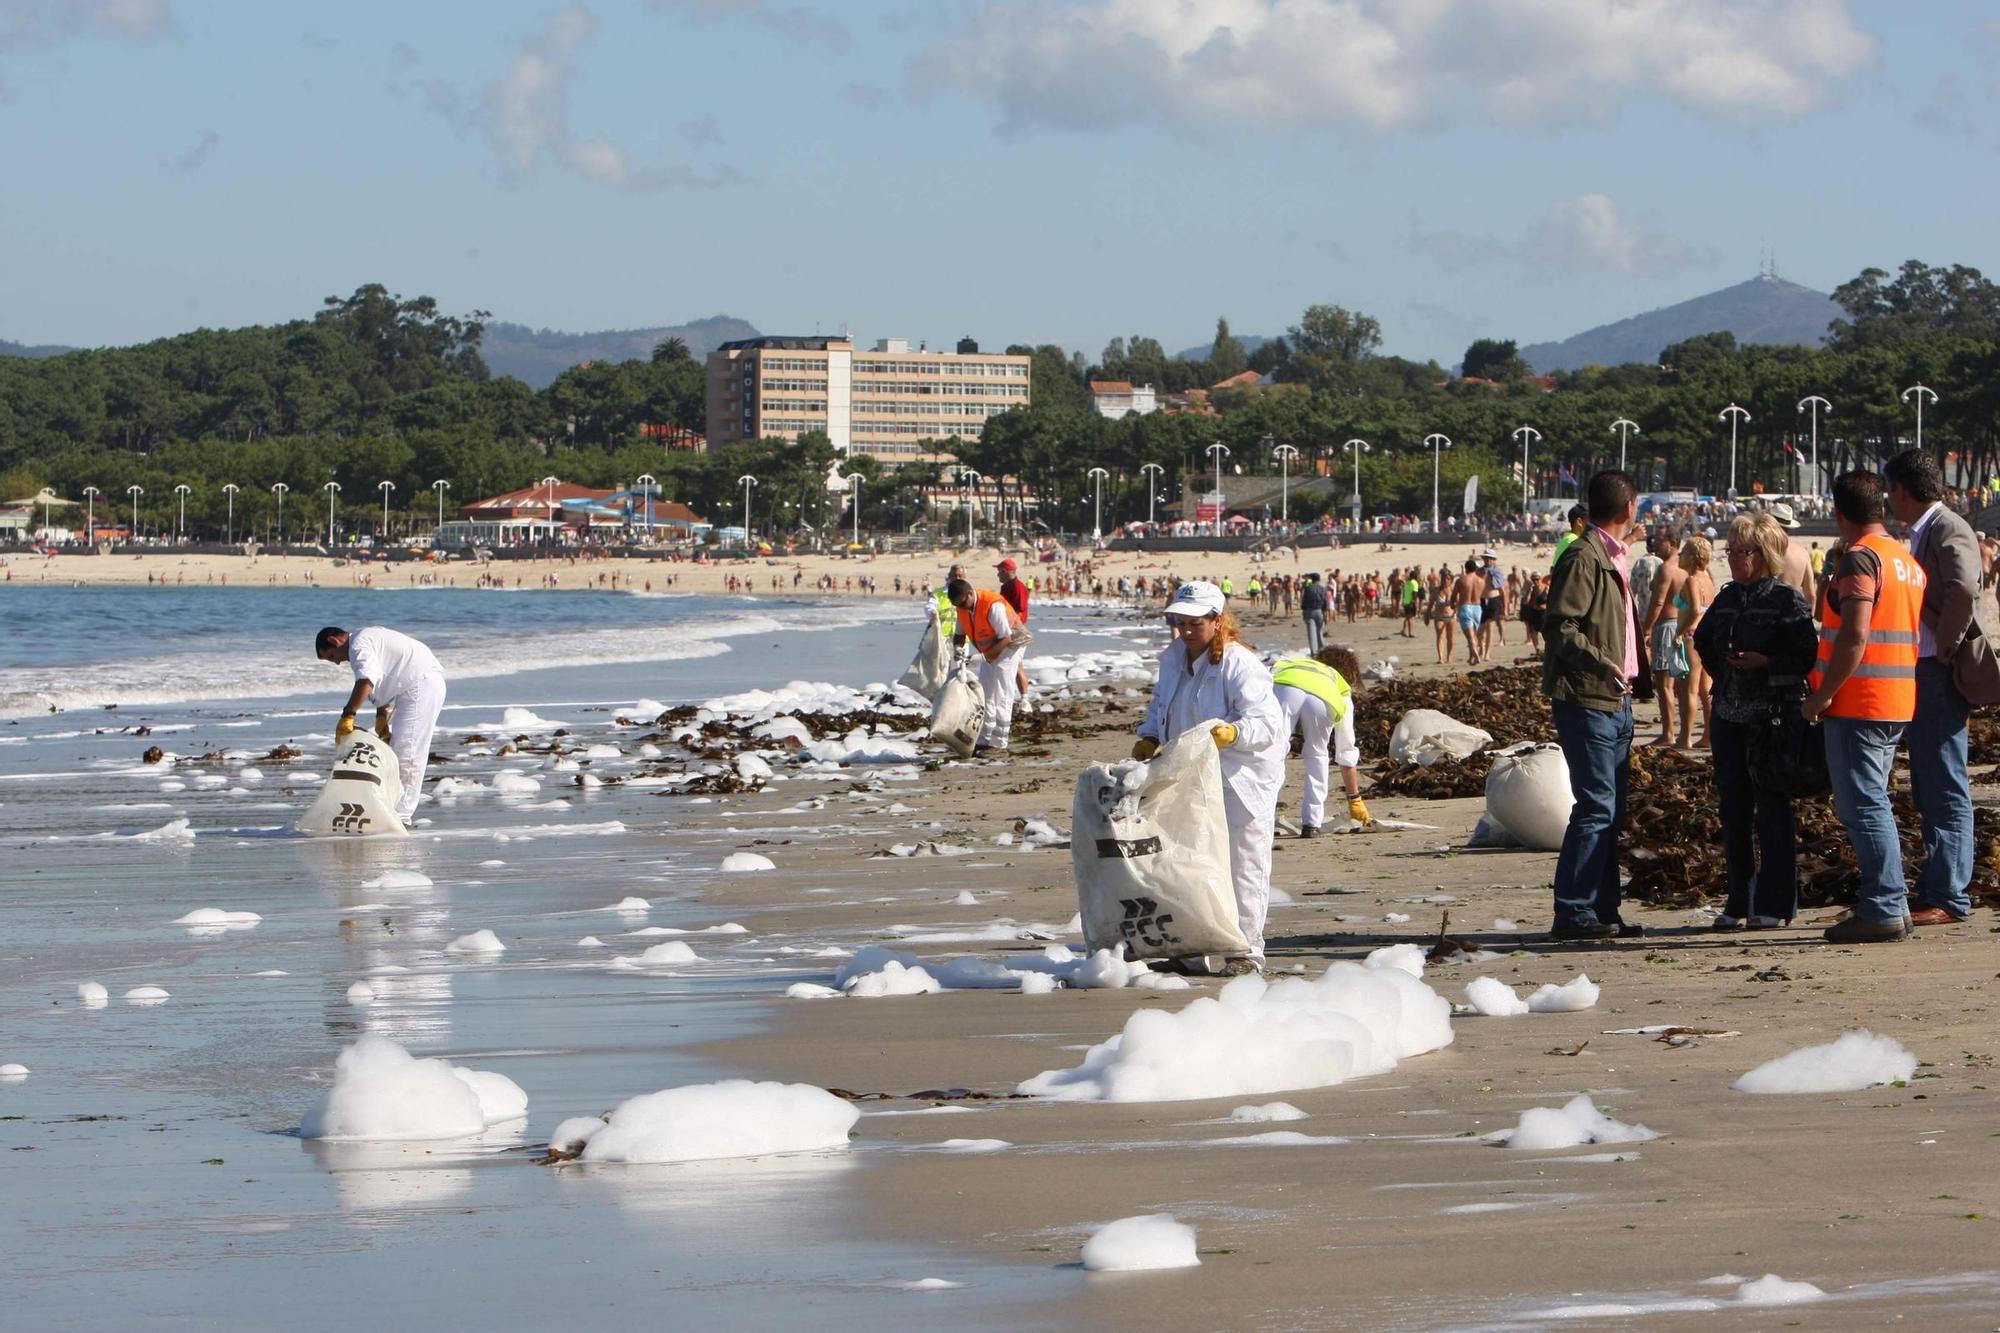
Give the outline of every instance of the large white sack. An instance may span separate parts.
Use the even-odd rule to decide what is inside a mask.
[[[929,699],[935,699],[950,669],[951,663],[951,648],[949,642],[941,632],[937,618],[933,615],[928,622],[914,659],[896,683]]]
[[[1485,785],[1486,817],[1502,826],[1514,841],[1527,848],[1554,852],[1561,848],[1574,800],[1563,753],[1558,745],[1529,742],[1500,751],[1493,757]]]
[[[397,759],[388,744],[368,730],[358,729],[337,747],[333,771],[317,797],[294,825],[299,833],[314,836],[404,835],[407,831],[395,812],[402,795]]]
[[[1237,921],[1220,762],[1210,731],[1214,723],[1203,722],[1169,743],[1150,761],[1091,765],[1078,779],[1073,808],[1072,857],[1085,943],[1091,951],[1124,947],[1129,958],[1243,955],[1249,951]]]
[[[1490,733],[1461,723],[1440,711],[1428,709],[1414,709],[1405,713],[1392,728],[1388,748],[1390,757],[1398,762],[1428,766],[1442,759],[1463,759],[1491,745],[1494,739]]]
[[[983,694],[969,660],[961,660],[952,666],[934,698],[930,726],[932,736],[962,758],[971,756],[985,721]]]

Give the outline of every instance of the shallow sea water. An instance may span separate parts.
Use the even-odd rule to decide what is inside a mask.
[[[228,746],[260,756],[282,741],[308,750],[295,772],[324,773],[345,670],[279,661],[322,623],[440,624],[446,665],[488,653],[488,673],[453,680],[441,755],[472,729],[496,735],[502,708],[524,706],[589,741],[641,697],[671,704],[801,678],[857,685],[893,678],[908,659],[922,614],[910,602],[787,604],[566,594],[542,598],[451,591],[381,594],[139,589],[89,604],[140,647],[84,661],[69,636],[39,655],[14,634],[0,657],[0,686],[14,699],[53,692],[73,706],[0,720],[0,1057],[30,1066],[27,1080],[0,1085],[0,1226],[11,1239],[0,1294],[9,1328],[573,1326],[625,1318],[680,1325],[859,1327],[910,1317],[1002,1325],[1005,1307],[1063,1279],[1039,1267],[979,1262],[879,1239],[854,1201],[866,1150],[672,1168],[540,1168],[529,1152],[561,1118],[599,1112],[636,1093],[740,1073],[691,1054],[696,1046],[783,1017],[769,1001],[795,980],[825,981],[829,962],[780,962],[771,947],[791,943],[781,909],[735,914],[751,934],[688,938],[707,963],[633,974],[601,966],[652,941],[617,934],[649,924],[699,928],[722,920],[700,898],[732,835],[733,812],[632,787],[579,791],[545,768],[538,797],[426,800],[418,836],[349,842],[300,839],[285,830],[315,790],[254,759],[262,781],[240,778],[240,764],[165,774],[138,761],[148,744],[186,755]],[[342,1046],[364,1031],[514,1079],[530,1096],[527,1126],[449,1144],[308,1144],[294,1133]],[[1105,647],[1082,614],[1048,617],[1037,652]],[[255,927],[197,935],[173,922],[199,906],[261,913]],[[446,942],[487,927],[509,945],[500,956],[446,955]],[[129,621],[140,616],[201,632],[133,640]],[[419,871],[428,886],[363,887],[387,870]],[[173,998],[145,1007],[119,998],[135,985],[162,985]],[[517,658],[492,617],[534,626]],[[549,667],[564,642],[597,649],[596,661]],[[596,910],[631,894],[653,900],[644,917]],[[893,1285],[929,1277],[965,1283],[964,1289],[915,1293]],[[81,1007],[77,983],[107,986],[109,1005]],[[500,759],[434,767],[490,777]],[[367,1007],[345,998],[358,979],[377,992]],[[634,646],[606,651],[607,621]],[[150,834],[185,818],[192,838]],[[837,786],[799,780],[801,798]],[[134,662],[173,676],[157,687]],[[567,809],[522,809],[561,796]]]

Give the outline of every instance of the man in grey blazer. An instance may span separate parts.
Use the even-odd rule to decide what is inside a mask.
[[[1978,542],[1967,521],[1943,503],[1944,490],[1938,461],[1922,450],[1910,449],[1892,457],[1883,468],[1889,510],[1905,526],[1905,542],[1923,570],[1926,582],[1920,618],[1915,713],[1905,732],[1913,797],[1920,813],[1926,860],[1913,891],[1912,925],[1942,925],[1966,919],[1971,911],[1970,884],[1974,863],[1973,810],[1969,790],[1967,725],[1971,706],[1954,681],[1951,665],[1975,619],[1982,570]]]

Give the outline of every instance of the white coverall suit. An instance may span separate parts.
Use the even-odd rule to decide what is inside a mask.
[[[1360,757],[1354,729],[1352,700],[1341,694],[1343,705],[1337,718],[1327,700],[1307,689],[1281,682],[1274,684],[1274,694],[1286,717],[1286,736],[1295,730],[1303,730],[1304,793],[1299,817],[1302,827],[1315,828],[1323,825],[1330,780],[1329,758],[1342,769],[1358,767]],[[1292,661],[1282,660],[1275,664],[1275,672],[1282,674]],[[1312,667],[1333,674],[1332,669],[1306,659]]]
[[[1190,664],[1185,644],[1175,640],[1160,652],[1158,682],[1139,734],[1163,743],[1206,721],[1230,722],[1238,731],[1233,744],[1218,751],[1225,788],[1225,820],[1229,831],[1232,881],[1240,927],[1254,958],[1264,957],[1276,804],[1284,779],[1289,734],[1267,670],[1254,653],[1237,642],[1227,646],[1220,663],[1212,663],[1204,652]]]
[[[368,703],[390,709],[391,747],[397,758],[403,793],[395,814],[408,825],[419,803],[436,721],[446,699],[444,672],[427,646],[414,638],[383,627],[370,626],[351,632],[348,644],[349,660],[356,680],[367,679],[374,686]]]

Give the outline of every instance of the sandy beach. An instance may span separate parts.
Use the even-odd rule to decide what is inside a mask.
[[[1078,906],[1068,850],[1026,846],[1023,820],[1069,829],[1076,773],[1125,754],[1144,699],[1131,652],[1157,642],[1129,612],[1053,610],[1039,650],[1125,654],[1124,674],[1035,690],[1041,713],[1003,761],[954,762],[928,741],[870,764],[852,731],[808,757],[756,740],[781,779],[745,792],[723,778],[749,726],[682,765],[672,723],[648,723],[619,691],[696,671],[708,692],[791,676],[863,682],[908,651],[912,617],[783,641],[760,629],[723,656],[467,680],[432,776],[451,780],[417,837],[323,846],[283,834],[329,756],[330,698],[255,708],[68,710],[30,724],[1,756],[0,827],[35,878],[1,910],[11,937],[75,931],[63,946],[22,943],[0,1022],[0,1056],[33,1066],[0,1131],[48,1190],[151,1229],[79,1231],[26,1210],[18,1219],[60,1286],[17,1285],[16,1299],[144,1281],[157,1311],[262,1310],[259,1299],[336,1299],[358,1272],[396,1284],[416,1310],[598,1315],[650,1293],[772,1327],[867,1328],[910,1316],[980,1327],[1492,1328],[1781,1324],[1991,1326],[2000,1310],[2000,1274],[1991,1260],[1994,956],[1990,912],[1897,946],[1831,948],[1818,937],[1830,909],[1757,935],[1710,932],[1711,907],[1628,908],[1647,936],[1593,947],[1546,943],[1552,853],[1462,850],[1484,802],[1370,796],[1375,816],[1423,826],[1276,843],[1270,960],[1274,980],[1436,938],[1441,925],[1491,956],[1432,964],[1422,981],[1455,1003],[1478,976],[1528,992],[1589,974],[1602,996],[1583,1011],[1452,1019],[1452,1041],[1377,1076],[1267,1093],[1124,1104],[1015,1097],[1024,1079],[1074,1066],[1140,1011],[1177,1012],[1223,991],[1214,979],[1184,989],[964,989],[889,998],[786,999],[788,985],[827,986],[854,950],[879,944],[929,965],[1028,958],[1060,939]],[[653,1090],[728,1076],[806,1083],[859,1098],[850,1148],[719,1169],[533,1164],[557,1123]],[[497,1145],[301,1146],[292,1137],[341,1047],[367,1032],[517,1079],[530,1096],[527,1124]],[[1760,1096],[1730,1090],[1746,1070],[1860,1027],[1895,1038],[1922,1062],[1910,1079],[1853,1092]],[[1104,1222],[1159,1212],[1196,1228],[1200,1267],[1130,1275],[1082,1272],[1079,1247]],[[1510,1150],[1486,1137],[1581,1095],[1651,1139],[1549,1151]],[[1400,674],[1435,677],[1431,643],[1382,618],[1332,628],[1365,661],[1401,656]],[[160,923],[198,904],[250,907],[267,918],[245,934],[207,944],[162,944]],[[172,1003],[93,1019],[66,997],[84,976],[167,983]],[[612,963],[648,944],[638,924],[690,931],[696,960],[662,970]],[[1746,1304],[1738,1289],[1770,1272],[1824,1293],[1801,1310]],[[1301,646],[1296,618],[1250,616],[1249,636],[1271,650]],[[34,756],[76,753],[52,776],[84,784],[36,803]],[[498,932],[505,955],[453,955],[445,943],[479,926]],[[483,1276],[471,1294],[421,1279],[437,1263]],[[182,1184],[179,1155],[244,1167]],[[1283,1102],[1302,1115],[1282,1122],[1233,1119],[1239,1108]],[[769,858],[763,873],[714,873],[737,852]],[[157,742],[178,753],[153,773],[136,756]],[[198,1275],[223,1262],[236,1277],[220,1294]],[[258,757],[278,740],[305,751],[289,764]],[[107,1148],[139,1163],[127,1174],[102,1173]],[[634,893],[652,905],[622,917],[605,906]],[[332,587],[321,595],[366,609],[371,595]],[[358,979],[380,991],[362,1008],[344,997]],[[528,794],[495,795],[510,770]],[[238,595],[164,592],[200,604]]]

